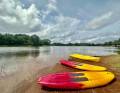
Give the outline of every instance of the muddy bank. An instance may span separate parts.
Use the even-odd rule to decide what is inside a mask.
[[[36,82],[37,78],[40,76],[45,75],[51,73],[57,72],[72,71],[81,71],[76,69],[75,69],[64,66],[59,64],[58,62],[58,58],[53,58],[57,60],[55,60],[51,59],[51,63],[50,64],[50,59],[46,61],[45,62],[45,63],[39,62],[43,60],[36,60],[40,63],[34,62],[29,63],[25,63],[22,65],[20,70],[10,75],[4,75],[0,77],[0,92],[3,93],[120,93],[120,88],[119,90],[120,84],[120,60],[120,56],[118,55],[115,56],[110,56],[102,57],[102,59],[100,63],[88,62],[86,60],[86,63],[90,63],[92,64],[104,66],[108,68],[108,71],[112,71],[116,76],[116,80],[113,81],[113,82],[106,86],[97,88],[81,90],[70,90],[72,91],[66,90],[52,90],[44,88],[41,88]]]

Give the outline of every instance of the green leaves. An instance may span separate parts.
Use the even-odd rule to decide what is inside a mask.
[[[50,40],[48,39],[44,39],[42,40],[38,37],[40,36],[35,35],[29,36],[30,35],[20,34],[14,34],[16,35],[8,34],[0,34],[0,45],[11,45],[9,46],[15,45],[19,46],[26,45],[38,46],[43,45],[50,45]]]

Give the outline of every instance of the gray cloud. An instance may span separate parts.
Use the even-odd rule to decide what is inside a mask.
[[[111,18],[113,14],[112,12],[109,12],[101,16],[97,17],[93,19],[89,22],[87,23],[85,29],[88,30],[92,30],[96,29],[101,28],[106,25],[110,23],[109,21],[111,21],[109,20],[113,18]]]
[[[32,4],[28,7],[26,8],[24,4],[19,1],[21,0],[4,0],[0,1],[0,32],[17,33],[26,33],[30,35],[35,34],[39,35],[42,38],[46,38],[50,39],[54,42],[62,42],[66,43],[71,42],[75,43],[76,42],[102,42],[106,40],[110,40],[118,38],[119,34],[119,26],[120,22],[119,17],[120,14],[118,9],[114,6],[116,8],[112,10],[110,10],[108,8],[107,12],[101,13],[100,15],[94,16],[90,20],[82,21],[89,15],[83,14],[86,15],[87,16],[78,17],[65,16],[58,8],[58,1],[56,0],[49,0],[45,5],[43,9],[38,9],[37,7],[33,0],[29,0]],[[82,9],[84,12],[83,8]],[[112,30],[114,29],[115,31]]]
[[[19,3],[21,2],[17,0],[2,0],[0,3],[0,22],[1,20],[0,25],[1,27],[0,28],[3,28],[5,32],[14,32],[18,33],[25,32],[29,32],[30,30],[31,29],[32,29],[38,25],[40,26],[42,24],[40,19],[38,15],[39,13],[39,12],[36,7],[35,4],[33,4],[28,8],[24,8],[23,4]]]

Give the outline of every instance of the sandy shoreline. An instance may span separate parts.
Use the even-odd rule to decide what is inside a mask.
[[[102,59],[100,63],[88,62],[85,63],[89,63],[97,65],[106,66],[108,69],[108,71],[112,71],[116,76],[116,80],[110,84],[106,86],[98,88],[82,90],[67,91],[69,90],[63,91],[52,90],[46,89],[42,89],[36,82],[37,78],[40,76],[50,73],[58,72],[73,71],[81,71],[79,70],[74,69],[64,66],[60,65],[57,61],[58,60],[50,60],[52,61],[52,65],[49,66],[50,63],[49,62],[44,64],[32,63],[26,63],[20,67],[23,67],[17,72],[11,75],[1,77],[0,82],[0,92],[3,93],[80,93],[78,92],[83,93],[120,93],[120,88],[119,90],[120,85],[120,81],[119,83],[120,77],[120,66],[119,59],[120,61],[120,57],[119,55],[117,56],[110,56],[102,57]]]

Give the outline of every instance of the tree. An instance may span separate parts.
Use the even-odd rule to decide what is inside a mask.
[[[51,41],[48,39],[45,39],[41,40],[42,45],[50,45]]]
[[[50,45],[50,40],[49,39],[45,39],[41,40],[40,39],[37,35],[33,35],[31,36],[24,34],[14,34],[16,35],[10,34],[0,34],[0,45],[21,45],[19,46],[24,45],[30,45],[35,46],[46,45]]]
[[[31,37],[32,45],[35,46],[39,46],[40,44],[40,38],[36,35],[32,35]]]

